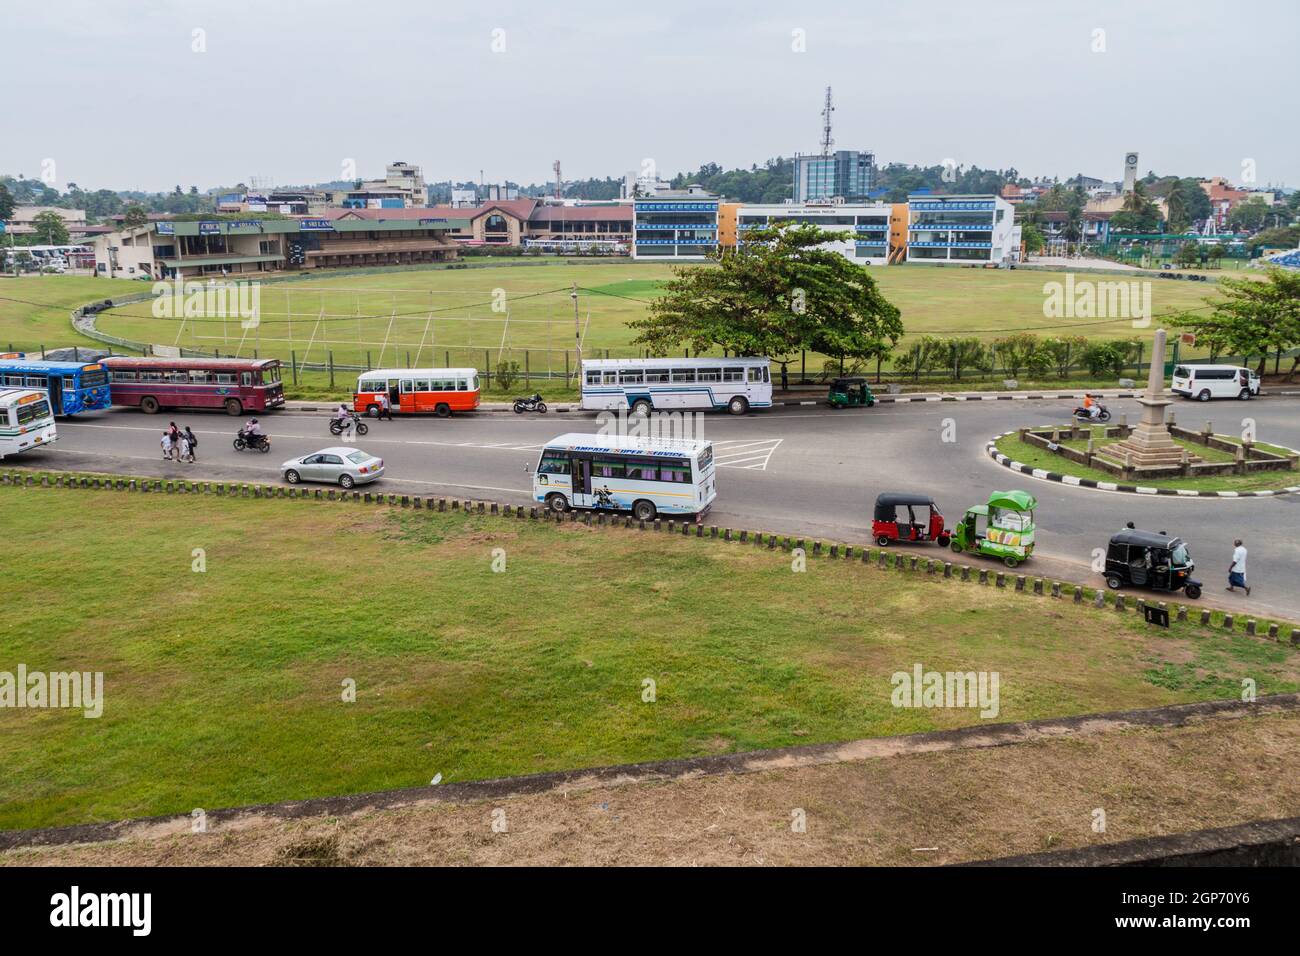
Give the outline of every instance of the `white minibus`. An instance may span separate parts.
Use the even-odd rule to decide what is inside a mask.
[[[651,520],[659,514],[695,516],[700,521],[716,497],[712,443],[700,440],[639,438],[571,432],[557,437],[545,444],[533,477],[533,498],[560,514],[573,508],[619,511],[630,511],[639,520]]]
[[[1174,367],[1171,385],[1171,392],[1201,401],[1208,401],[1212,398],[1235,398],[1246,400],[1258,395],[1260,390],[1260,378],[1254,371],[1241,366],[1181,364]]]
[[[724,409],[738,416],[752,409],[772,406],[772,388],[768,358],[764,357],[700,358],[599,359],[582,361],[580,408],[594,411],[624,408],[644,414],[657,410],[688,409]]]
[[[47,392],[35,390],[0,388],[0,458],[51,444],[57,439],[56,425]]]

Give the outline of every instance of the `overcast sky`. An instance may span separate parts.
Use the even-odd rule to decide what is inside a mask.
[[[340,179],[351,159],[359,177],[377,178],[391,159],[420,164],[427,180],[548,181],[557,158],[567,179],[623,174],[651,158],[665,177],[713,161],[728,168],[818,148],[824,87],[834,86],[836,148],[874,150],[879,162],[1015,167],[1024,175],[1121,177],[1124,152],[1138,150],[1141,171],[1243,178],[1243,163],[1254,160],[1256,183],[1300,185],[1300,124],[1297,120],[1299,1],[1144,0],[896,0],[593,2],[589,0],[366,3],[349,0],[57,0],[9,0],[4,6],[0,172],[36,177],[51,158],[57,187],[169,189],[177,183],[206,189],[262,176],[282,185]]]

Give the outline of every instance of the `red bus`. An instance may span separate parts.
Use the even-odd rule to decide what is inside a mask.
[[[266,411],[284,405],[284,399],[279,360],[268,359],[129,357],[113,356],[101,360],[110,373],[111,404],[137,407],[150,415],[164,408],[222,408],[232,417],[247,411]]]
[[[429,413],[445,418],[454,412],[471,411],[480,405],[480,385],[477,370],[472,368],[427,368],[423,369],[375,369],[360,374],[354,397],[354,411],[376,417],[379,411],[380,395],[388,394],[392,412],[404,414]]]

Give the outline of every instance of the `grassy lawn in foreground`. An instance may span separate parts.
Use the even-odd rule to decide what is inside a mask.
[[[795,574],[788,555],[754,547],[611,529],[314,502],[3,488],[7,537],[28,545],[0,552],[0,573],[14,595],[0,610],[0,671],[103,671],[105,712],[98,720],[68,710],[0,709],[0,828],[53,825],[426,784],[437,773],[446,781],[922,731],[980,722],[976,709],[893,708],[890,678],[896,671],[998,671],[1001,722],[1235,696],[1248,675],[1265,694],[1300,689],[1300,655],[1283,646],[1179,624],[1159,633],[1113,611],[816,558]],[[346,679],[356,681],[356,703],[340,699]],[[495,548],[505,549],[506,571],[491,570]],[[645,679],[656,682],[656,701],[642,701]],[[191,570],[197,548],[205,552],[206,571]]]
[[[1137,482],[1146,487],[1182,488],[1190,490],[1221,491],[1265,490],[1300,485],[1300,472],[1287,470],[1255,472],[1250,474],[1126,480],[1100,469],[1087,467],[1020,439],[1015,433],[999,440],[997,447],[1000,452],[1023,464],[1057,473],[1109,482],[1130,483]],[[1205,446],[1193,441],[1175,438],[1175,442],[1187,448],[1191,454],[1213,463],[1234,461],[1233,453]],[[1102,429],[1094,430],[1094,452],[1121,439],[1101,437]],[[1080,451],[1087,450],[1087,437],[1060,441],[1061,445]],[[1260,450],[1284,455],[1290,453],[1287,449],[1258,441],[1255,446]],[[1236,441],[1231,436],[1219,435],[1223,440]]]

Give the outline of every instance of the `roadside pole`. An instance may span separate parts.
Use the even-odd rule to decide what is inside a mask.
[[[573,303],[575,327],[575,338],[576,364],[575,375],[581,376],[581,340],[578,295],[576,281],[572,284],[571,298]]]

